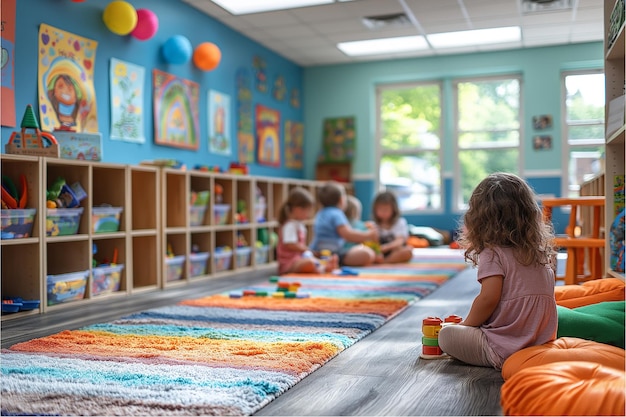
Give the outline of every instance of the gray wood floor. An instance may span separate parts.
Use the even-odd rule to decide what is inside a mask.
[[[468,366],[454,360],[426,360],[418,358],[421,351],[421,323],[423,318],[433,315],[443,317],[453,314],[466,315],[473,299],[479,290],[475,270],[469,269],[450,280],[429,296],[413,304],[409,308],[376,331],[346,350],[259,411],[256,415],[325,416],[358,415],[362,416],[385,415],[402,416],[407,415],[426,416],[503,415],[500,406],[500,388],[503,382],[499,371],[489,368]]]
[[[421,351],[421,320],[430,315],[442,317],[452,314],[465,315],[479,289],[474,270],[468,269],[446,283],[431,295],[415,303],[384,326],[343,352],[259,411],[256,415],[322,416],[357,415],[426,415],[431,416],[502,415],[499,403],[502,380],[499,372],[493,369],[467,366],[453,360],[425,360],[418,358]],[[267,278],[268,272],[261,274],[249,274],[193,284],[179,288],[135,295],[129,300],[125,298],[112,298],[82,306],[78,316],[75,309],[64,309],[41,315],[31,316],[2,322],[1,345],[5,348],[19,342],[94,323],[109,321],[129,313],[174,303],[182,299],[235,289]]]

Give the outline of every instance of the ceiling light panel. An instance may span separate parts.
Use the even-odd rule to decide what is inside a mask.
[[[516,26],[511,27],[506,27],[465,31],[441,33],[427,35],[428,41],[434,48],[446,48],[490,44],[515,42],[521,40],[521,29]]]
[[[211,1],[234,15],[239,15],[264,12],[289,9],[334,3],[334,0],[265,0],[261,1],[257,0],[213,0]]]
[[[428,49],[428,45],[423,36],[404,36],[403,37],[387,38],[337,43],[337,47],[348,56],[356,56],[373,55],[395,53],[420,50]]]

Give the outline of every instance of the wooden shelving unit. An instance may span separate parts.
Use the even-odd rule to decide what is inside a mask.
[[[324,182],[196,171],[182,171],[164,168],[0,154],[2,173],[18,180],[21,173],[27,177],[28,193],[27,207],[36,209],[32,234],[26,238],[0,240],[3,296],[41,300],[40,307],[34,310],[2,315],[2,321],[59,309],[73,308],[105,298],[130,296],[138,292],[164,290],[199,280],[208,280],[248,271],[266,270],[271,273],[277,266],[273,252],[268,246],[256,245],[257,240],[269,242],[270,236],[278,233],[277,213],[292,188],[299,186],[309,190],[315,197],[318,187]],[[58,177],[63,177],[67,184],[79,183],[87,195],[81,202],[82,211],[76,234],[47,236],[46,191]],[[87,278],[84,296],[75,300],[60,302],[48,298],[47,277],[82,272]],[[94,286],[96,274],[94,262],[112,261],[115,253],[117,264],[124,266],[120,273],[120,285],[117,291],[102,291]],[[95,232],[97,218],[92,217],[92,209],[104,205],[121,208],[118,231]],[[191,192],[209,192],[209,200],[201,217],[191,213]],[[218,247],[229,246],[233,255],[227,268],[218,269]],[[246,239],[250,257],[243,264],[236,261],[237,243],[240,238]],[[180,260],[180,273],[172,279],[167,253],[168,247]],[[225,224],[217,224],[214,212],[218,204],[228,204]],[[191,271],[192,261],[198,259],[193,252],[208,253],[205,264]],[[222,201],[216,202],[216,189],[220,189]],[[305,223],[312,233],[313,219]]]
[[[625,170],[625,125],[622,121],[622,125],[613,132],[607,131],[605,154],[605,192],[606,198],[605,227],[607,238],[605,269],[608,276],[624,279],[624,272],[618,272],[611,268],[611,250],[608,237],[612,223],[616,215],[615,187],[620,180],[623,185]],[[604,23],[605,41],[604,45],[605,59],[605,94],[606,104],[605,113],[607,121],[607,128],[610,115],[609,103],[613,100],[620,97],[624,102],[625,86],[625,55],[626,38],[623,19],[614,41],[609,45],[609,36],[611,25],[611,17],[613,10],[623,4],[623,0],[604,0]]]

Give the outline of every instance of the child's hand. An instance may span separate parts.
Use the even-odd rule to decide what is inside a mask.
[[[376,228],[372,228],[374,229],[370,229],[367,233],[367,238],[366,240],[378,241],[379,236],[378,231]]]

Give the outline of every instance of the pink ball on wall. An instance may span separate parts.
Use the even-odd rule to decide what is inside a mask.
[[[153,37],[158,30],[159,24],[158,18],[155,13],[148,9],[137,9],[137,23],[134,29],[130,34],[137,39],[144,41],[149,39]]]

